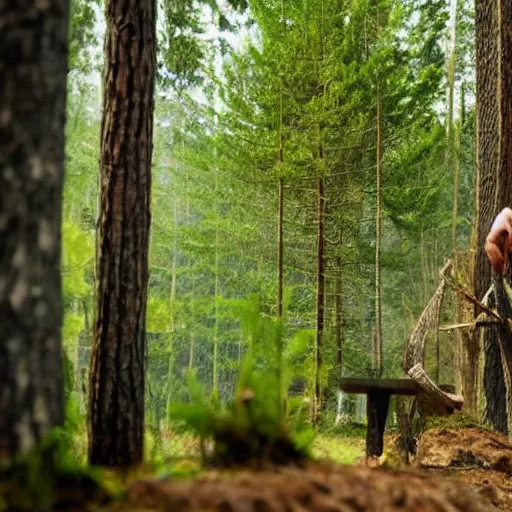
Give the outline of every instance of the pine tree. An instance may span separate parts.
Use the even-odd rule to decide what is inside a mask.
[[[141,463],[143,455],[145,375],[146,363],[146,309],[149,272],[148,255],[150,220],[150,208],[153,116],[156,45],[156,2],[152,0],[124,0],[120,2],[111,0],[106,4],[107,29],[105,49],[104,104],[101,132],[100,203],[97,239],[97,272],[96,313],[92,347],[89,411],[89,459],[92,464],[111,466],[128,466]]]

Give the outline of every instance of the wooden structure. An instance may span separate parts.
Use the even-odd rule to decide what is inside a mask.
[[[429,331],[434,331],[438,335],[440,313],[446,285],[448,279],[447,274],[451,271],[452,263],[450,259],[441,270],[441,283],[421,314],[409,338],[403,359],[403,369],[409,378],[401,379],[341,379],[341,389],[348,393],[367,394],[367,421],[366,456],[380,456],[383,451],[383,439],[391,395],[406,395],[415,396],[418,410],[424,415],[451,415],[454,411],[462,408],[464,401],[462,397],[454,394],[454,386],[446,385],[438,385],[431,380],[424,369],[425,349],[425,342]]]
[[[398,395],[415,396],[419,397],[422,393],[422,386],[412,378],[395,379],[349,378],[341,379],[341,389],[347,393],[354,394],[367,394],[367,419],[366,452],[367,456],[378,456],[382,455],[384,446],[384,436],[386,423],[389,407],[389,402],[391,395]],[[437,388],[444,393],[453,393],[453,386],[449,385],[442,385]],[[450,414],[454,412],[453,408],[447,407],[444,414]]]
[[[428,332],[432,330],[438,337],[439,319],[447,281],[447,274],[452,270],[452,260],[448,261],[440,272],[441,282],[436,291],[425,307],[416,324],[409,338],[403,359],[403,368],[406,374],[419,385],[418,400],[418,406],[420,410],[429,415],[451,415],[454,410],[461,409],[464,401],[462,397],[445,391],[431,380],[424,369],[425,343]]]

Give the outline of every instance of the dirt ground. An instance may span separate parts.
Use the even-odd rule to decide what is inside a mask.
[[[130,485],[124,497],[115,503],[90,504],[87,510],[114,512],[194,512],[218,511],[223,512],[400,512],[476,512],[512,511],[512,445],[504,437],[476,429],[438,429],[427,431],[421,438],[418,455],[412,467],[398,469],[385,466],[371,468],[364,464],[353,466],[342,466],[329,462],[307,462],[303,468],[270,468],[265,471],[238,470],[230,472],[209,471],[196,478],[183,479],[169,478],[157,480],[140,480]],[[86,510],[82,506],[59,508],[75,512]]]
[[[289,511],[342,512],[477,512],[512,511],[512,446],[504,437],[476,429],[433,429],[423,435],[415,465],[408,469],[370,468],[364,465],[346,466],[319,462],[309,463],[303,468],[275,469],[263,472],[239,471],[231,473],[210,472],[197,479],[183,480],[139,481],[130,487],[124,500],[109,507],[110,512],[188,511],[257,512]]]
[[[433,474],[466,483],[481,493],[490,497],[500,510],[507,511],[512,511],[512,445],[504,436],[474,428],[458,429],[437,428],[428,431],[422,436],[415,465]]]
[[[495,506],[495,497],[492,493],[475,491],[464,484],[454,485],[449,479],[418,472],[408,472],[362,467],[336,467],[332,465],[312,464],[304,469],[282,469],[271,472],[239,472],[231,477],[217,473],[206,475],[200,479],[178,482],[138,482],[132,486],[125,501],[112,507],[111,512],[175,511],[270,512],[286,511],[295,512],[309,511],[326,512],[390,512],[394,511],[409,512],[491,512],[500,509]]]

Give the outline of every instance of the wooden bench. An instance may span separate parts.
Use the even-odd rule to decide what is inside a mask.
[[[366,452],[366,456],[382,456],[384,445],[384,435],[389,406],[389,402],[391,395],[403,395],[416,396],[420,392],[421,388],[417,382],[409,378],[397,379],[348,378],[341,380],[341,389],[347,393],[354,394],[367,394],[367,419]],[[444,391],[449,392],[453,392],[453,386],[449,385],[441,385],[440,388]]]

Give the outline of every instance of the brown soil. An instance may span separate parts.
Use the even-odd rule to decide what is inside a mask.
[[[110,512],[188,511],[257,512],[261,511],[370,512],[490,512],[499,510],[494,503],[498,501],[492,493],[475,491],[468,486],[445,478],[416,471],[409,472],[361,467],[340,467],[324,464],[311,464],[305,469],[284,469],[262,472],[240,471],[233,475],[222,473],[211,473],[194,480],[180,481],[138,482],[131,487],[125,500],[110,508]]]
[[[209,511],[230,512],[430,512],[475,512],[512,511],[512,445],[503,436],[475,429],[437,429],[426,432],[422,437],[415,467],[406,469],[372,468],[365,465],[345,467],[329,463],[307,463],[301,468],[269,468],[264,471],[245,470],[227,471],[209,471],[194,479],[139,480],[128,487],[128,491],[120,501],[98,507],[100,499],[96,498],[96,509],[91,505],[87,510],[100,510],[108,512],[205,512]],[[60,510],[83,512],[83,495],[62,501],[68,501]],[[93,493],[89,489],[88,494],[91,498]]]
[[[417,459],[418,464],[424,467],[467,467],[491,469],[505,473],[512,473],[512,444],[502,435],[473,428],[460,429],[436,428],[426,432],[421,438]]]
[[[421,468],[428,469],[430,473],[438,475],[466,483],[481,493],[486,494],[502,511],[512,511],[512,444],[502,435],[474,428],[456,429],[437,428],[427,431],[421,438],[416,465]]]

